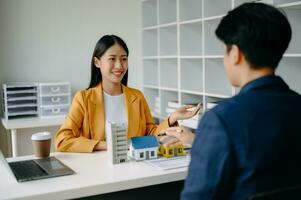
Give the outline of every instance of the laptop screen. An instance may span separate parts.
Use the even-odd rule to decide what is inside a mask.
[[[67,166],[60,161],[54,157],[50,157],[39,159],[32,159],[13,162],[8,163],[1,152],[0,155],[1,162],[3,162],[6,167],[16,178],[19,182],[34,180],[47,178],[61,176],[74,174],[75,172]]]

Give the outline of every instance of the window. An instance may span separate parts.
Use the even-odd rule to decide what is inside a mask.
[[[126,162],[125,161],[125,159],[120,159],[120,163]]]
[[[182,148],[178,148],[178,153],[182,153]]]
[[[154,157],[155,156],[155,152],[153,151],[151,151],[151,157]]]
[[[144,152],[140,152],[140,158],[144,158]]]
[[[171,149],[169,149],[169,155],[173,155],[173,150]]]

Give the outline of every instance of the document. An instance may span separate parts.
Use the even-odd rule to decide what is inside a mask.
[[[170,158],[161,157],[157,159],[147,160],[143,161],[153,166],[163,170],[167,170],[179,168],[188,167],[190,162],[190,156],[180,156],[176,157]]]

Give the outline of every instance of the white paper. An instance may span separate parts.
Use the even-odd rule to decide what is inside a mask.
[[[167,170],[179,168],[186,167],[188,167],[190,162],[190,156],[177,156],[179,157],[175,157],[169,158],[161,157],[157,159],[147,160],[143,161],[153,166],[163,170]]]

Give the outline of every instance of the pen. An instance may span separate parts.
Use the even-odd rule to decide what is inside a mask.
[[[166,132],[161,132],[163,133],[160,133],[156,136],[163,136],[167,135]]]
[[[160,133],[156,136],[163,136],[167,135],[166,132],[161,132],[163,133]],[[177,129],[176,132],[178,133],[182,133],[183,131],[183,129]]]

